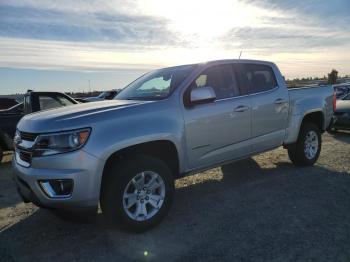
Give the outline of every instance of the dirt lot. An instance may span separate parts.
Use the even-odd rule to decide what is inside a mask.
[[[105,226],[100,215],[95,223],[84,223],[80,220],[70,221],[61,220],[45,210],[39,209],[30,204],[23,204],[17,195],[10,174],[10,163],[11,155],[7,155],[0,167],[0,261],[118,261],[139,260],[150,261],[197,260],[216,261],[220,260],[269,261],[350,261],[350,133],[333,135],[323,135],[323,150],[317,165],[310,168],[295,168],[288,159],[286,152],[282,148],[245,160],[182,179],[178,181],[174,205],[168,217],[155,229],[143,234],[131,234],[118,229]]]

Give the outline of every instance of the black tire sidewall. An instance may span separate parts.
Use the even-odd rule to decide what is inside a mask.
[[[297,156],[296,156],[299,160],[300,164],[304,166],[310,166],[314,164],[318,159],[321,151],[321,146],[322,142],[321,135],[319,128],[314,124],[310,123],[304,123],[302,127],[300,135],[298,139],[297,146]],[[317,135],[318,139],[318,149],[316,154],[314,158],[310,159],[306,157],[305,150],[304,151],[306,136],[310,131],[314,131]]]
[[[159,223],[168,212],[173,200],[174,184],[174,180],[170,170],[163,162],[158,159],[149,156],[137,155],[138,156],[129,157],[114,165],[109,172],[113,172],[109,176],[109,180],[102,190],[101,205],[105,217],[110,224],[114,224],[117,222],[122,226],[123,226],[127,229],[134,231],[143,231],[151,228]],[[124,210],[123,203],[123,194],[126,187],[130,180],[142,171],[152,171],[158,173],[163,179],[165,186],[165,196],[163,204],[157,214],[145,221],[136,221],[130,218]]]

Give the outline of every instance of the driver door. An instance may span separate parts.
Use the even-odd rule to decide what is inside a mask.
[[[190,89],[188,93],[195,88],[200,88],[204,86],[209,86],[213,88],[216,94],[216,101],[197,105],[187,106],[184,111],[185,129],[189,166],[192,169],[210,166],[222,162],[242,157],[251,153],[250,136],[251,138],[251,102],[249,96],[241,96],[248,93],[248,90],[242,90],[240,87],[236,77],[234,65],[230,64],[224,64],[222,65],[212,66],[204,70],[189,87]]]

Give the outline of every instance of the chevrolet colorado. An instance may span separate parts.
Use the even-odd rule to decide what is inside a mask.
[[[250,60],[221,60],[198,64],[179,66],[155,70],[140,77],[126,87],[116,96],[115,100],[75,105],[27,115],[19,122],[14,140],[16,147],[13,165],[18,190],[25,202],[32,202],[41,207],[62,209],[100,206],[105,217],[110,221],[117,222],[134,230],[146,230],[159,223],[169,210],[173,199],[174,179],[232,161],[248,157],[281,146],[286,148],[292,162],[297,166],[312,166],[317,160],[321,150],[321,135],[329,125],[334,109],[334,96],[332,86],[288,90],[280,71],[274,63]]]

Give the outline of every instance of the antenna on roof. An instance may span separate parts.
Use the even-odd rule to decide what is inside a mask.
[[[239,58],[237,59],[240,59],[242,54],[242,51],[240,51]]]

